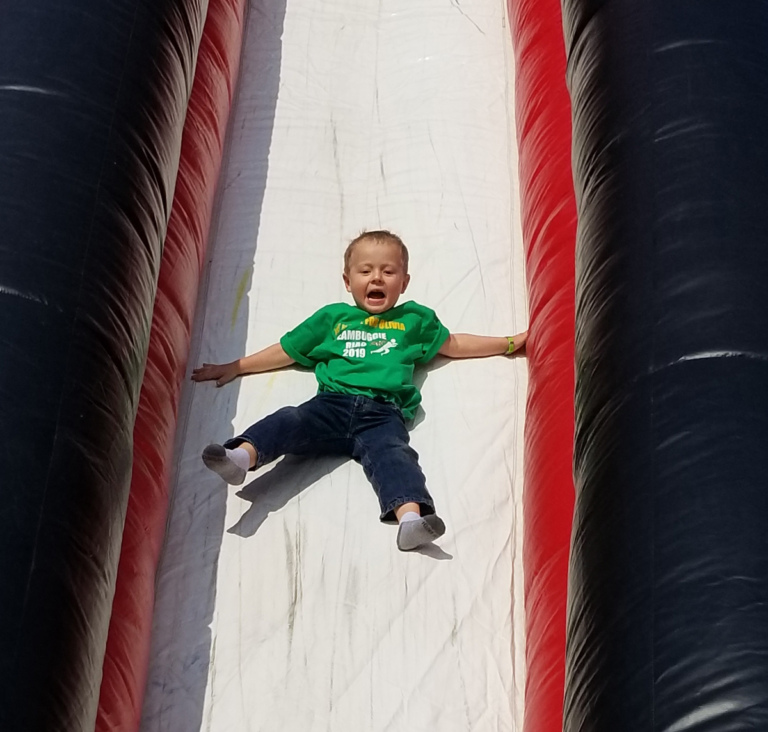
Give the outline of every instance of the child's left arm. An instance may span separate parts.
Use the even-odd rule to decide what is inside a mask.
[[[514,336],[508,337],[504,336],[500,337],[475,335],[462,333],[449,335],[444,344],[439,349],[438,353],[450,358],[476,358],[497,355],[507,355],[518,352],[524,348],[529,333],[525,331]]]

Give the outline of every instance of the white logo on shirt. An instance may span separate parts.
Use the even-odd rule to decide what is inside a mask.
[[[375,350],[371,351],[371,353],[379,353],[383,355],[387,355],[392,348],[396,348],[398,344],[397,339],[391,338],[390,340],[379,348]]]

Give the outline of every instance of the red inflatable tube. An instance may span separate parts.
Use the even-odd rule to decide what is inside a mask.
[[[210,0],[183,136],[180,165],[162,261],[152,324],[148,358],[134,431],[134,467],[107,646],[96,728],[98,732],[138,730],[148,666],[156,570],[163,541],[169,500],[168,485],[179,399],[187,362],[194,311],[211,218],[215,188],[223,154],[224,138],[237,75],[244,23],[245,0]]]
[[[565,78],[565,54],[560,3],[555,0],[507,0],[516,59],[516,100],[522,216],[529,293],[531,338],[528,342],[529,386],[525,434],[524,551],[527,674],[524,732],[558,732],[562,729],[567,575],[574,497],[572,465],[574,421],[574,255],[576,212],[571,170],[571,113]]]

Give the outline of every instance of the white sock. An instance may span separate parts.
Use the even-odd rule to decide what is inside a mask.
[[[405,515],[399,526],[397,538],[397,546],[402,551],[410,551],[431,543],[445,533],[445,524],[437,515],[431,514],[423,517],[416,515],[416,520],[405,520]],[[413,517],[414,513],[409,512]]]
[[[408,511],[401,516],[399,523],[405,523],[405,522],[418,520],[421,518],[420,514],[412,511]]]
[[[216,473],[230,485],[240,485],[245,479],[247,467],[240,466],[235,460],[242,462],[242,455],[236,455],[234,461],[232,458],[233,453],[244,453],[247,459],[248,455],[244,449],[237,448],[231,451],[218,444],[213,443],[205,447],[201,456],[206,467]],[[248,467],[250,460],[246,459],[245,464]]]
[[[242,469],[247,471],[250,467],[251,458],[248,452],[243,447],[238,447],[231,450],[226,448],[227,457],[236,465]]]

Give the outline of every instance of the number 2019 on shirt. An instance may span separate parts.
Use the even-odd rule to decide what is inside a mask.
[[[366,348],[358,348],[346,347],[343,354],[344,357],[355,357],[364,358],[366,355]]]

